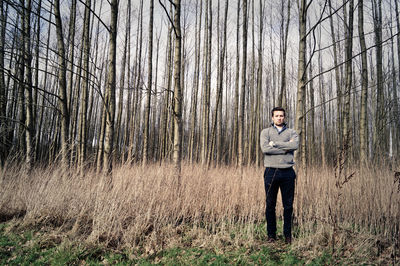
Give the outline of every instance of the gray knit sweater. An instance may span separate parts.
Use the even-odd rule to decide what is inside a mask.
[[[260,143],[261,149],[264,155],[264,167],[281,168],[288,168],[294,166],[294,151],[298,149],[299,143],[299,139],[298,135],[294,129],[286,128],[286,125],[280,133],[278,130],[275,126],[271,125],[271,127],[263,129],[260,136]],[[273,147],[269,144],[273,140]]]

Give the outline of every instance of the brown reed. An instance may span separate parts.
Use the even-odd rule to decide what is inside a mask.
[[[243,168],[243,179],[239,169],[227,166],[207,169],[197,165],[182,165],[181,187],[178,186],[173,167],[167,164],[163,165],[150,164],[145,168],[138,166],[123,165],[115,168],[112,174],[112,189],[106,188],[101,175],[90,169],[86,170],[84,175],[80,174],[74,169],[64,169],[55,165],[44,168],[37,168],[28,173],[19,167],[8,167],[1,172],[0,183],[0,216],[3,221],[15,216],[23,216],[24,225],[45,226],[57,228],[72,237],[83,240],[106,244],[113,247],[145,247],[149,250],[157,250],[178,244],[203,246],[210,243],[221,244],[239,244],[238,239],[246,239],[249,243],[259,240],[257,228],[264,225],[265,196],[263,180],[263,168],[251,167]],[[394,175],[391,170],[371,168],[354,169],[355,174],[349,182],[341,188],[340,204],[333,204],[336,195],[334,169],[314,167],[307,169],[307,176],[300,172],[297,177],[294,215],[295,217],[296,238],[305,239],[311,235],[318,235],[319,246],[329,242],[329,205],[335,214],[343,232],[359,232],[371,234],[384,238],[393,244],[398,241],[400,217],[400,195],[393,181]],[[277,214],[282,215],[281,200],[278,196]]]

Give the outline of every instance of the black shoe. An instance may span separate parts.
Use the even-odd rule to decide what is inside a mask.
[[[287,244],[291,244],[292,242],[292,238],[290,237],[285,237],[285,243]]]

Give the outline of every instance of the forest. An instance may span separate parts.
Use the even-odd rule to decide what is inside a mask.
[[[62,239],[65,235],[77,241],[82,240],[119,250],[129,248],[150,256],[172,247],[194,247],[211,245],[221,248],[260,245],[265,239],[265,194],[263,184],[263,154],[260,148],[260,131],[271,124],[271,109],[278,106],[286,108],[286,123],[299,134],[300,145],[295,155],[297,177],[294,213],[295,239],[292,248],[305,265],[328,251],[332,260],[320,263],[400,263],[400,3],[396,0],[276,0],[107,0],[0,0],[0,221],[15,230],[53,228]],[[277,211],[283,211],[279,199]]]

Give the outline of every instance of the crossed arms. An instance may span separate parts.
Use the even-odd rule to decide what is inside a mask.
[[[293,152],[294,150],[298,149],[299,143],[299,139],[298,134],[294,131],[292,131],[291,137],[289,141],[273,141],[271,140],[267,130],[263,130],[261,133],[260,140],[261,144],[260,142],[261,149],[264,154],[274,155],[285,154],[289,152]]]

